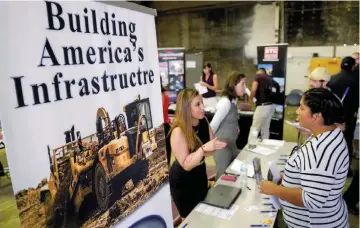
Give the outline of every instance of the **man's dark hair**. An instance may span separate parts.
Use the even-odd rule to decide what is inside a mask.
[[[264,68],[259,68],[258,71],[260,70],[264,72],[265,75],[268,75],[266,69]]]
[[[344,70],[348,71],[352,71],[352,70],[356,63],[355,59],[349,56],[348,56],[344,58],[341,63],[341,69]]]
[[[230,101],[237,97],[235,89],[235,87],[245,76],[244,74],[240,73],[233,71],[235,72],[232,72],[227,76],[226,81],[224,87],[222,91],[222,96],[224,96],[228,97]]]
[[[305,105],[309,107],[312,114],[321,113],[324,121],[324,125],[328,126],[337,123],[344,123],[344,109],[342,104],[338,97],[331,92],[327,89],[323,88],[314,88],[305,92],[303,96],[303,101]]]

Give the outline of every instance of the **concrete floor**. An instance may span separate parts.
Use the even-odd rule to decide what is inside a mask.
[[[17,209],[15,200],[11,183],[11,180],[6,177],[0,177],[0,227],[3,228],[13,228],[20,227],[20,222]],[[5,153],[5,149],[1,149],[0,152],[0,160],[4,167],[8,167]]]
[[[16,205],[14,197],[10,179],[6,177],[0,177],[0,228],[15,228],[20,227],[20,223],[18,215],[18,211]],[[287,132],[284,135],[284,140],[286,141],[295,142],[297,138],[297,134],[295,129],[285,123],[284,128],[284,132]],[[296,108],[290,107],[285,109],[285,119],[291,121],[295,121],[295,112]],[[359,228],[359,216],[355,216],[349,213],[350,221],[350,228]],[[0,160],[4,167],[8,167],[4,148],[2,149],[0,151]],[[212,169],[215,165],[214,159],[211,157],[206,158],[206,164]],[[359,170],[359,160],[353,160],[352,165],[352,170]],[[279,221],[279,227],[284,228],[286,227],[280,214]],[[344,188],[344,192],[351,183],[351,178],[348,178]]]

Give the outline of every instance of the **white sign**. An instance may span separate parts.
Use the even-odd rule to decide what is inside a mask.
[[[196,68],[196,61],[186,61],[186,68]]]
[[[162,108],[155,26],[154,16],[143,13],[96,2],[0,2],[1,51],[0,72],[0,114],[4,131],[6,135],[7,157],[21,221],[23,227],[36,226],[45,227],[47,223],[62,223],[65,208],[71,208],[76,216],[68,216],[66,226],[99,227],[108,227],[116,224],[120,227],[127,227],[146,216],[154,214],[168,226],[172,226],[171,201],[169,191],[167,166],[163,128],[163,114],[157,111]],[[85,213],[86,221],[77,220],[80,213]]]

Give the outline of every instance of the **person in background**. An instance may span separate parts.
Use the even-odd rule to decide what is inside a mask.
[[[206,118],[202,98],[197,91],[190,89],[183,89],[177,97],[175,119],[170,130],[170,135],[171,149],[175,156],[175,160],[170,168],[169,175],[170,190],[172,198],[182,218],[186,218],[199,202],[203,201],[208,191],[208,185],[205,161],[205,157],[212,156],[216,151],[224,148],[227,144],[214,138],[212,131]]]
[[[327,69],[324,67],[316,67],[309,75],[309,86],[312,88],[324,88],[328,89],[328,87],[327,86],[331,78],[331,76]]]
[[[213,72],[212,67],[210,63],[207,63],[207,64],[203,66],[203,74],[200,78],[200,82],[203,87],[204,85],[207,89],[209,91],[203,94],[202,93],[203,100],[205,107],[213,107],[215,106],[217,102],[216,97],[216,91],[218,88],[218,79],[217,75]]]
[[[355,67],[359,67],[359,52],[355,52],[352,54],[352,58],[356,59],[355,60]]]
[[[349,212],[355,215],[359,215],[359,207],[358,209],[357,205],[359,202],[359,170],[357,170],[354,174],[352,180],[352,181],[349,187],[345,192],[344,195],[344,199],[347,204]],[[355,52],[351,55],[355,60],[355,66],[354,73],[355,79],[357,82],[357,86],[359,83],[359,52]]]
[[[327,86],[331,78],[331,76],[327,69],[324,67],[316,67],[309,75],[309,87],[314,88],[324,88],[329,89]],[[300,132],[308,137],[310,137],[312,134],[313,133],[309,130],[299,130]],[[296,120],[297,122],[299,117],[299,115]]]
[[[354,72],[356,62],[354,58],[350,57],[345,57],[341,63],[341,71],[337,74],[331,77],[331,79],[328,85],[332,92],[338,96],[342,101],[345,111],[345,125],[344,134],[348,147],[350,164],[348,176],[352,176],[351,164],[353,149],[353,145],[352,145],[356,123],[356,113],[359,107],[359,86],[358,81]]]
[[[323,88],[316,88],[306,91],[302,97],[297,113],[299,115],[300,125],[312,131],[313,136],[302,145],[299,150],[295,150],[290,156],[286,164],[280,186],[270,181],[261,181],[259,187],[261,193],[279,197],[283,210],[283,217],[288,227],[349,227],[348,215],[348,211],[342,195],[342,191],[346,181],[349,164],[348,150],[344,136],[340,129],[336,127],[335,123],[339,122],[343,122],[344,114],[344,110],[342,105],[338,98],[328,90]]]
[[[273,79],[266,73],[265,69],[261,68],[257,72],[253,80],[251,89],[251,93],[249,101],[251,105],[255,96],[256,102],[256,108],[254,113],[252,125],[249,132],[248,141],[250,141],[252,136],[252,132],[256,131],[261,133],[262,139],[268,139],[270,135],[270,125],[272,117],[275,111],[275,106],[272,100]],[[277,86],[276,90],[278,91],[281,89]]]
[[[357,82],[358,85],[359,83],[359,52],[354,52],[352,55],[352,56],[355,60],[355,65],[354,72],[355,78]]]
[[[162,99],[163,109],[164,127],[164,131],[166,140],[166,147],[167,159],[168,165],[170,164],[171,156],[170,137],[167,135],[169,135],[170,125],[170,120],[168,115],[169,105],[170,107],[169,97],[166,91],[162,85],[162,82],[161,83],[161,89]],[[159,80],[161,81],[163,80]]]
[[[221,150],[218,151],[214,156],[215,161],[216,165],[216,180],[219,179],[222,174],[224,174],[226,169],[237,156],[239,151],[236,145],[236,142],[239,130],[238,121],[239,117],[237,105],[237,98],[243,96],[245,93],[245,75],[235,72],[231,72],[228,76],[225,83],[221,98],[218,102],[216,106],[216,111],[214,116],[210,124],[211,128],[215,135],[218,139],[227,143],[227,146]]]
[[[314,88],[324,88],[329,90],[331,89],[327,86],[331,78],[331,76],[327,69],[324,67],[316,67],[309,75],[309,87]],[[300,132],[308,136],[310,136],[312,135],[311,131],[300,130]],[[344,130],[344,124],[342,123],[337,123],[336,126],[338,126],[343,132]],[[339,100],[341,100],[340,97]]]

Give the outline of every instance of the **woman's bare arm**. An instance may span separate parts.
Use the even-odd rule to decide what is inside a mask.
[[[195,167],[199,165],[204,156],[204,152],[202,148],[200,148],[194,152],[190,154],[188,146],[186,142],[185,136],[182,130],[178,127],[172,131],[172,132],[170,140],[172,151],[180,165],[186,170],[189,171],[193,169]]]

